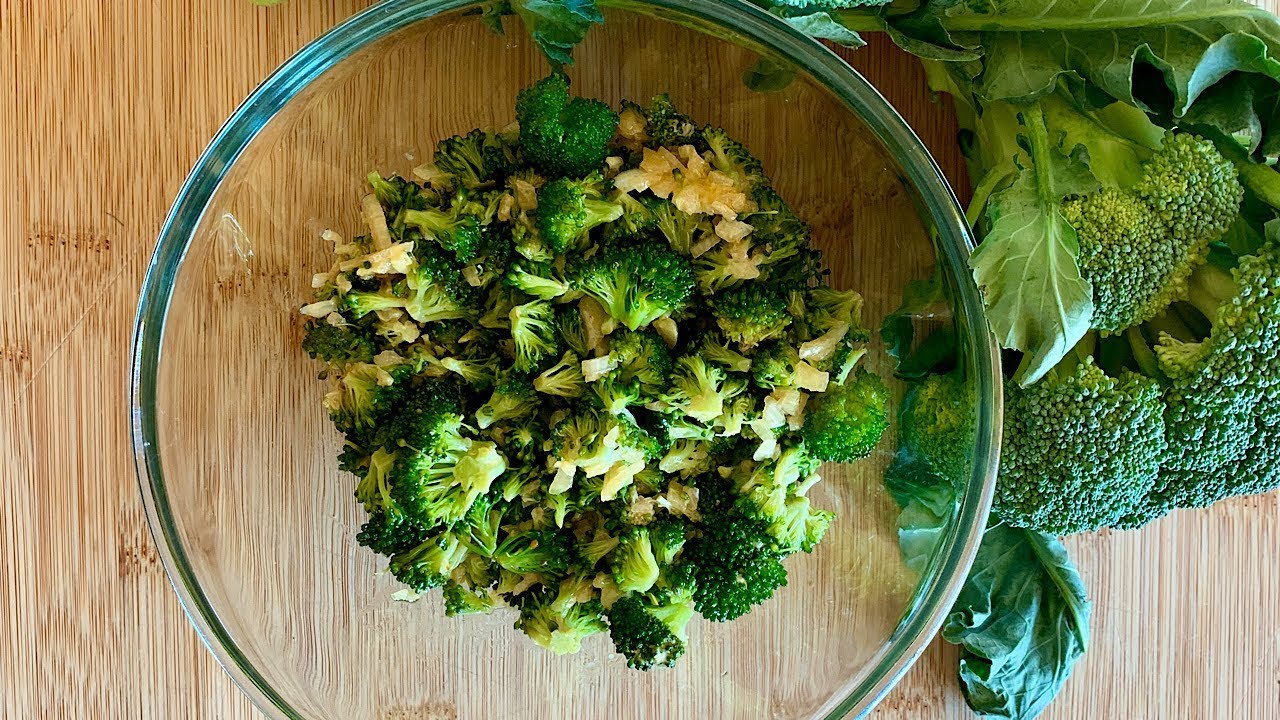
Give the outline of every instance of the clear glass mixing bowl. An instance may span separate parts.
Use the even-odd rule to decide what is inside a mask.
[[[723,126],[759,156],[781,192],[812,225],[837,285],[862,291],[872,327],[898,304],[904,284],[940,269],[955,297],[951,315],[959,329],[966,373],[981,401],[972,475],[928,568],[918,577],[901,565],[896,536],[896,507],[880,484],[894,438],[861,464],[827,468],[817,502],[840,516],[817,551],[788,560],[792,582],[773,599],[736,623],[693,622],[690,649],[677,668],[644,673],[627,670],[605,636],[592,638],[579,656],[553,657],[511,628],[511,615],[446,619],[438,597],[407,605],[389,599],[397,584],[354,539],[362,514],[351,496],[353,481],[335,469],[339,439],[323,411],[316,366],[300,352],[301,324],[295,310],[308,299],[311,273],[329,262],[321,228],[356,231],[362,179],[369,169],[405,173],[445,135],[511,121],[514,93],[548,71],[525,31],[513,22],[504,37],[490,31],[467,0],[380,3],[303,49],[267,80],[224,125],[186,181],[162,230],[139,304],[132,389],[133,427],[140,487],[161,557],[193,623],[232,678],[272,718],[396,719],[697,718],[836,718],[867,713],[933,637],[967,570],[986,518],[997,453],[1000,401],[996,353],[964,265],[970,243],[957,202],[919,140],[877,92],[835,55],[742,1],[650,0],[606,3],[606,24],[591,31],[571,71],[575,92],[614,101],[668,92],[694,119]],[[759,53],[792,67],[798,79],[779,93],[753,93],[739,79]],[[873,346],[869,365],[888,375],[884,348]]]

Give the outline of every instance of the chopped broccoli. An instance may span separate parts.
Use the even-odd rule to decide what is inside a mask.
[[[520,146],[525,159],[541,172],[554,177],[566,176],[583,177],[601,168],[608,153],[608,145],[618,125],[618,115],[602,102],[570,96],[567,80],[562,75],[553,74],[519,93],[516,104],[516,116],[520,130]]]
[[[814,396],[807,407],[801,434],[811,452],[823,461],[850,462],[866,456],[877,445],[888,426],[887,409],[888,392],[883,382],[878,376],[859,368],[845,383],[833,386],[826,392]]]
[[[531,372],[543,365],[545,361],[559,353],[561,347],[557,337],[554,309],[549,302],[542,300],[533,301],[513,307],[509,313],[512,338],[514,342],[516,359],[515,368],[522,372]]]
[[[439,169],[449,175],[458,183],[469,188],[493,184],[500,184],[515,167],[515,158],[511,148],[497,135],[477,129],[467,134],[444,139],[437,145],[434,155],[434,162]]]
[[[749,283],[716,295],[710,302],[712,308],[717,314],[717,323],[726,336],[744,348],[751,348],[763,341],[781,336],[793,319],[788,312],[788,300],[783,294],[756,283]]]
[[[534,387],[527,378],[513,373],[495,384],[489,400],[477,410],[475,415],[477,427],[484,430],[495,423],[523,418],[536,411],[538,403],[534,395]]]
[[[370,335],[353,326],[338,326],[322,321],[311,321],[306,324],[302,346],[303,350],[312,358],[339,365],[350,363],[370,363],[377,352],[375,342]]]
[[[582,242],[591,229],[622,217],[623,207],[617,203],[601,199],[603,181],[598,175],[582,180],[560,178],[549,181],[537,192],[537,226],[541,233],[543,241],[558,255],[580,248]]]
[[[570,268],[576,287],[598,300],[611,317],[633,330],[646,326],[660,317],[668,316],[683,309],[690,300],[693,292],[692,271],[687,261],[672,252],[659,249],[629,246],[605,248],[590,258],[577,262]]]
[[[693,593],[687,586],[678,589],[662,590],[652,593],[637,593],[619,598],[607,612],[610,635],[616,650],[626,658],[629,668],[647,670],[659,666],[672,667],[685,652],[687,640],[687,625],[694,613]]]

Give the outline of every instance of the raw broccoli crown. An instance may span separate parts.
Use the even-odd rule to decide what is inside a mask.
[[[1154,318],[1173,302],[1185,298],[1189,274],[1206,259],[1210,243],[1221,237],[1239,210],[1243,192],[1233,167],[1209,142],[1185,133],[1168,137],[1160,148],[1142,165],[1143,177],[1131,190],[1104,189],[1082,198],[1070,199],[1063,204],[1063,215],[1077,231],[1080,245],[1079,262],[1082,275],[1092,283],[1095,302],[1093,326],[1105,332],[1116,332]]]
[[[975,398],[972,386],[967,382],[963,373],[957,370],[943,375],[929,375],[919,382],[911,385],[904,398],[900,412],[900,431],[902,444],[920,457],[928,459],[935,472],[955,482],[959,482],[969,475],[970,457],[975,442],[976,432]]]
[[[843,384],[831,386],[827,392],[812,397],[806,410],[804,422],[800,432],[810,452],[820,460],[833,462],[852,462],[868,455],[879,442],[888,426],[888,391],[881,378],[859,367]]]
[[[1190,134],[1175,134],[1165,140],[1162,147],[1143,164],[1143,177],[1134,188],[1134,192],[1152,207],[1175,241],[1189,245],[1195,242],[1208,242],[1221,237],[1238,213],[1243,194],[1234,166],[1209,141]]]
[[[1067,534],[1110,526],[1152,489],[1166,445],[1160,387],[1154,380],[1126,371],[1118,378],[1109,377],[1089,358],[1075,367],[1056,371],[1028,389],[1007,382],[1005,423],[1000,474],[994,501],[995,512],[1009,524],[1056,534]]]
[[[692,271],[687,260],[668,250],[630,246],[605,247],[592,257],[574,262],[570,270],[576,287],[598,300],[610,316],[633,331],[645,326],[659,318],[682,310],[691,299],[694,284]]]
[[[570,96],[567,81],[563,75],[553,74],[519,93],[516,105],[516,115],[520,130],[520,146],[525,160],[547,175],[583,177],[601,168],[608,153],[608,144],[614,135],[618,122],[618,115],[603,102]]]

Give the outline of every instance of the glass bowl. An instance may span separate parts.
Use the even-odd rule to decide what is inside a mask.
[[[813,226],[836,285],[862,291],[871,327],[898,305],[904,285],[939,270],[954,298],[949,316],[959,330],[965,372],[981,400],[971,476],[933,557],[920,576],[903,567],[896,540],[896,507],[880,483],[895,438],[859,464],[827,468],[815,502],[840,516],[814,553],[789,558],[790,586],[737,623],[692,622],[689,651],[674,670],[629,671],[604,635],[589,639],[580,655],[554,657],[511,628],[511,614],[445,619],[438,595],[413,604],[391,601],[396,585],[377,558],[354,542],[362,512],[350,495],[354,481],[335,469],[340,440],[322,408],[318,367],[301,353],[298,307],[309,299],[311,273],[329,262],[321,229],[358,230],[358,199],[368,170],[407,173],[445,135],[511,122],[515,92],[546,74],[548,67],[522,27],[512,21],[505,36],[492,32],[467,0],[382,3],[354,17],[299,52],[255,91],[222,128],[187,179],[163,228],[139,301],[132,382],[133,431],[140,487],[161,557],[191,621],[232,678],[269,717],[313,720],[533,718],[836,718],[867,713],[934,636],[966,573],[985,523],[998,448],[999,408],[998,357],[964,264],[971,247],[960,208],[923,145],[880,95],[834,54],[742,1],[668,0],[606,3],[606,24],[591,30],[570,71],[576,93],[615,101],[667,92],[694,119],[723,126],[759,156],[781,193]],[[797,80],[779,92],[756,93],[740,77],[760,54],[794,70]],[[883,348],[873,344],[868,364],[888,377],[891,368]]]

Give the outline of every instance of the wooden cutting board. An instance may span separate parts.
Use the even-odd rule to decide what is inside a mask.
[[[130,333],[138,289],[163,215],[198,153],[232,109],[266,74],[307,41],[366,4],[360,0],[296,0],[268,11],[243,0],[43,0],[0,0],[0,173],[8,190],[0,201],[0,706],[3,718],[260,718],[220,670],[183,615],[156,555],[140,505],[133,471],[126,395]],[[1208,511],[1176,514],[1140,532],[1090,535],[1069,541],[1095,602],[1092,648],[1046,719],[1280,718],[1280,496],[1273,494],[1224,503]],[[871,48],[847,55],[911,121],[964,195],[966,185],[949,112],[931,101],[914,61],[876,37]],[[936,642],[874,715],[880,720],[969,717],[955,684],[955,649]]]

